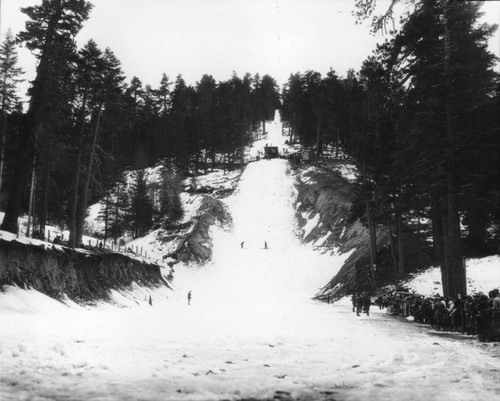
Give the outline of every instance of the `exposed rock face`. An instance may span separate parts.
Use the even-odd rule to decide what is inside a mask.
[[[356,195],[356,189],[338,174],[317,168],[313,168],[302,173],[298,186],[298,211],[302,214],[299,218],[303,230],[303,241],[312,243],[318,250],[331,253],[343,253],[352,252],[337,275],[316,295],[318,299],[335,299],[343,296],[353,291],[359,291],[370,288],[370,250],[368,229],[358,220],[350,220],[351,207]],[[380,228],[377,233],[377,248],[383,248],[390,242],[386,230]],[[306,216],[317,224],[313,227],[306,227]]]
[[[173,253],[176,259],[185,263],[192,262],[203,264],[212,258],[212,241],[210,233],[211,227],[215,225],[226,226],[231,224],[231,218],[224,204],[219,200],[207,195],[202,195],[203,199],[196,215],[192,221],[187,223],[188,227],[183,227],[177,235],[168,237],[171,240],[178,241],[177,249]]]
[[[127,256],[106,251],[87,251],[83,252],[61,247],[48,248],[12,241],[0,240],[0,287],[13,284],[22,287],[30,287],[57,299],[64,294],[75,301],[86,302],[101,299],[108,299],[108,290],[126,288],[134,282],[146,286],[168,286],[171,276],[163,277],[160,266],[142,262]]]

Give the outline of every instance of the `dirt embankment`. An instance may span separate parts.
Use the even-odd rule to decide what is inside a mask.
[[[303,241],[311,243],[318,251],[332,253],[343,253],[352,252],[336,276],[332,278],[316,296],[320,299],[337,299],[353,291],[358,291],[370,288],[370,254],[368,229],[357,219],[351,219],[351,207],[356,195],[356,190],[352,184],[334,172],[317,168],[309,168],[301,172],[298,187],[298,201],[299,221],[303,230]],[[380,250],[388,245],[389,239],[386,229],[380,228],[377,233],[377,246]]]
[[[180,247],[178,251],[181,261],[186,263],[194,261],[199,263],[203,263],[211,259],[212,255],[212,242],[210,234],[210,228],[215,225],[225,226],[231,223],[231,218],[222,202],[209,196],[204,196],[200,209],[192,222],[192,229]]]
[[[168,230],[159,236],[158,240],[166,244],[168,243],[172,244],[173,250],[166,258],[172,257],[176,262],[203,264],[210,260],[212,256],[212,250],[211,227],[216,226],[225,227],[230,225],[232,221],[231,217],[222,201],[209,195],[200,195],[202,198],[201,203],[196,213],[191,221]]]
[[[125,289],[134,282],[146,286],[168,286],[171,276],[164,277],[158,265],[143,262],[124,255],[105,251],[76,251],[66,247],[37,246],[16,241],[8,241],[0,239],[0,288],[6,285],[16,285],[24,288],[29,287],[55,298],[65,295],[78,302],[89,302],[108,299],[109,289]]]

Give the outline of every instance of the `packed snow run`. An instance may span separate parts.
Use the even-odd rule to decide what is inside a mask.
[[[232,230],[213,229],[214,253],[212,262],[204,267],[186,266],[176,267],[173,290],[136,288],[126,292],[113,292],[114,302],[84,308],[71,302],[61,303],[34,291],[11,288],[0,296],[1,329],[0,334],[0,400],[229,400],[248,399],[367,400],[477,400],[494,399],[500,395],[500,359],[491,346],[478,344],[474,338],[459,339],[423,326],[392,318],[376,310],[369,316],[356,316],[348,302],[329,304],[312,301],[311,297],[336,273],[348,255],[319,254],[297,239],[294,178],[287,161],[274,158],[249,164],[241,177],[237,190],[226,202],[233,219]],[[281,125],[278,121],[271,125],[267,140],[282,146]],[[189,306],[187,297],[189,290],[193,296]]]

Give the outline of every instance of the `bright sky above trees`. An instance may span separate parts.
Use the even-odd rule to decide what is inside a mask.
[[[384,39],[381,35],[370,37],[368,21],[358,25],[352,14],[355,0],[112,0],[89,0],[95,5],[91,15],[78,37],[80,46],[92,37],[100,48],[110,47],[122,63],[122,67],[129,80],[134,75],[139,77],[143,83],[157,87],[164,71],[172,80],[180,72],[188,84],[194,84],[205,73],[213,75],[216,80],[228,79],[234,70],[241,76],[246,72],[273,75],[281,86],[286,81],[291,73],[312,69],[324,74],[331,68],[343,76],[350,67],[358,70],[362,62],[375,47],[375,43]],[[19,8],[39,4],[42,0],[2,0],[2,34],[10,27],[15,34],[24,27],[25,15],[19,12]],[[35,66],[34,58],[23,48],[20,52],[20,63],[27,73],[26,77],[28,81],[33,78]],[[500,2],[486,2],[484,6],[486,22],[493,23],[500,21]],[[491,43],[491,51],[498,55],[500,51],[500,41],[498,31]],[[388,4],[388,0],[379,0],[381,8]]]

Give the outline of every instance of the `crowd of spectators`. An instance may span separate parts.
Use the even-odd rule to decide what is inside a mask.
[[[456,299],[442,297],[438,295],[430,297],[408,292],[395,292],[391,294],[381,294],[373,301],[381,309],[387,308],[387,313],[401,315],[419,323],[428,324],[439,330],[456,332],[478,336],[479,341],[500,341],[500,297],[498,289],[494,289],[487,294],[480,293],[463,297],[459,295]],[[357,296],[353,294],[353,299]]]

